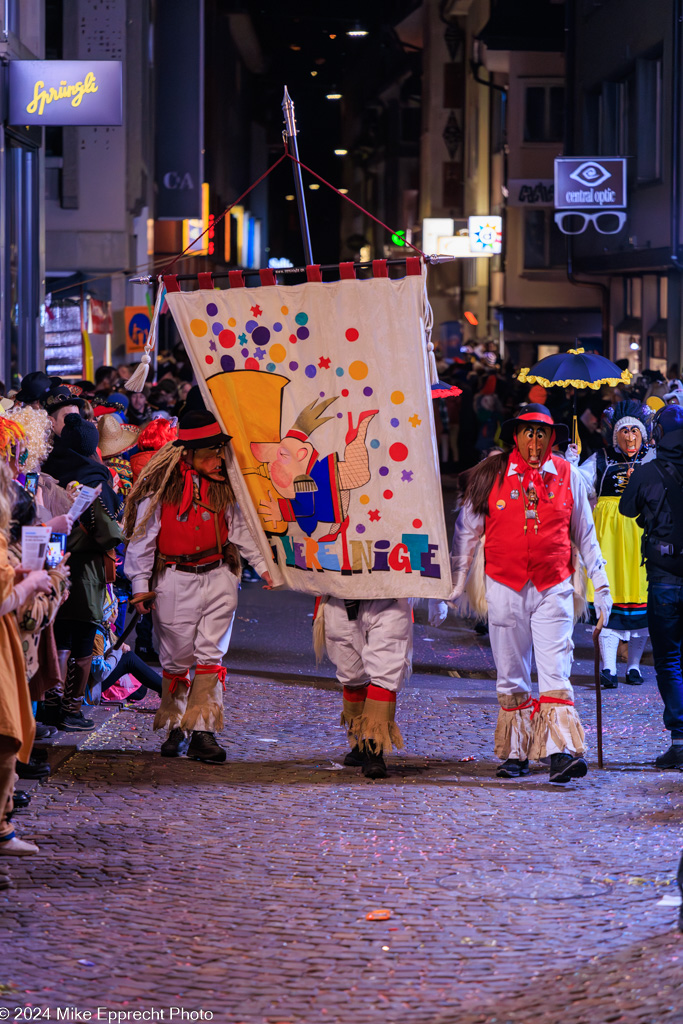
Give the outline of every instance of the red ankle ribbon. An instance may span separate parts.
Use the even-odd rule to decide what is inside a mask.
[[[532,712],[530,719],[532,722],[536,713],[540,711],[541,704],[551,704],[569,706],[574,706],[573,700],[566,700],[544,696],[543,695],[538,699],[530,697],[522,704],[515,707],[501,709],[507,712],[515,712],[532,708]]]

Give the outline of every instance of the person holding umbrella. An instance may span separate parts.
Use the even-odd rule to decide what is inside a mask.
[[[606,450],[594,453],[578,468],[586,483],[591,501],[597,501],[594,513],[597,537],[604,557],[613,601],[612,614],[600,632],[601,684],[606,690],[618,687],[617,654],[619,641],[628,641],[628,661],[625,682],[632,685],[642,685],[643,679],[639,665],[648,638],[647,617],[647,575],[640,556],[642,531],[635,521],[621,514],[618,503],[635,468],[648,462],[655,457],[655,451],[648,446],[653,411],[648,407],[633,399],[619,402],[605,411],[602,420],[602,432],[608,446]],[[578,453],[567,452],[568,461],[578,460]],[[592,601],[592,586],[589,580],[587,598]]]
[[[488,612],[491,646],[497,670],[497,690],[500,707],[495,733],[495,754],[503,760],[496,773],[500,778],[516,778],[529,774],[529,759],[549,759],[550,782],[563,783],[586,776],[584,729],[574,702],[570,676],[573,657],[574,587],[572,580],[577,549],[595,589],[595,609],[608,621],[612,601],[585,485],[578,471],[563,458],[552,453],[554,443],[568,441],[567,427],[554,423],[546,406],[531,403],[501,428],[501,440],[513,447],[509,454],[491,455],[472,471],[462,510],[456,524],[451,558],[454,587],[450,602],[461,597],[467,584],[475,588],[478,580],[467,580],[480,540],[483,547],[483,560],[477,559],[472,576],[483,573]],[[531,698],[531,649],[535,649],[540,697]]]

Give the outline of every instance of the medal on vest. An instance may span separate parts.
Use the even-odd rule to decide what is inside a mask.
[[[520,494],[519,490],[512,490],[510,495],[511,499],[518,499],[520,495]]]
[[[524,533],[526,534],[529,520],[534,520],[534,531],[537,535],[539,522],[537,513],[538,495],[532,483],[525,496],[525,516]]]

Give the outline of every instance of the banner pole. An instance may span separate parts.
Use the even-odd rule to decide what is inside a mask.
[[[293,171],[295,191],[297,202],[306,264],[311,265],[313,260],[308,219],[302,180],[301,169],[298,163],[293,161]],[[289,149],[297,162],[299,158],[297,140],[297,131],[294,104],[285,85],[282,103],[282,108],[286,127],[283,133],[286,137]]]

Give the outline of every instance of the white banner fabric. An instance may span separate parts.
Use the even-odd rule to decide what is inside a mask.
[[[424,276],[415,275],[396,280],[385,278],[166,293],[166,300],[183,339],[206,402],[232,440],[227,458],[230,478],[243,511],[266,556],[274,560],[273,578],[293,590],[345,598],[447,597],[451,583],[423,318]]]

